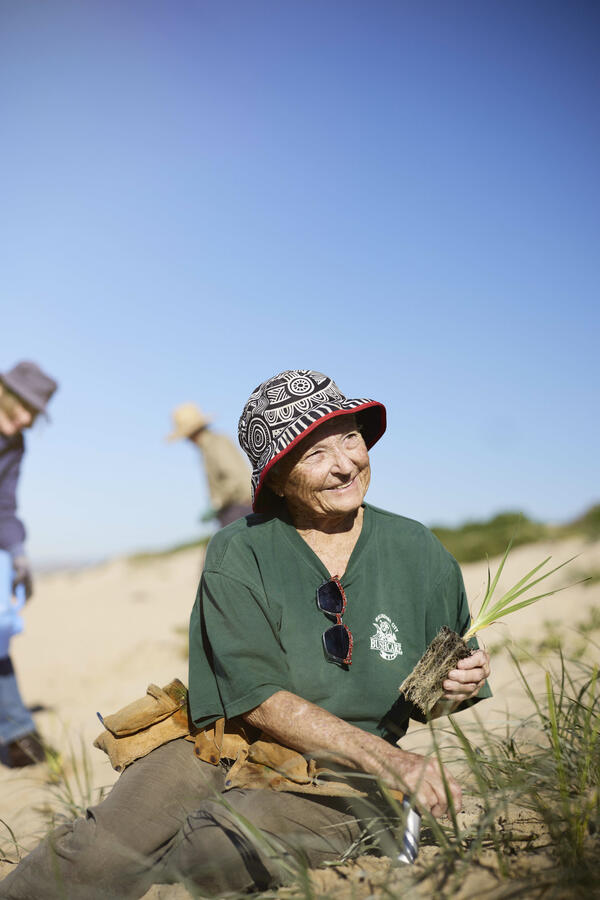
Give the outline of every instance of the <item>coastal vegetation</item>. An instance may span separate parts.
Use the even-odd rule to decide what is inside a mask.
[[[546,541],[556,541],[574,537],[581,537],[587,540],[596,540],[600,538],[600,503],[592,506],[581,515],[568,522],[560,524],[548,524],[533,520],[521,511],[508,511],[502,512],[485,521],[470,520],[456,527],[450,527],[433,524],[431,529],[445,546],[460,563],[470,562],[502,554],[512,538],[514,547],[521,545]]]

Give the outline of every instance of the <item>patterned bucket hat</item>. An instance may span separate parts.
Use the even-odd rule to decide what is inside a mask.
[[[312,370],[289,370],[278,374],[259,385],[250,396],[240,417],[238,429],[239,442],[249,459],[252,467],[252,485],[253,509],[257,512],[266,511],[275,496],[265,485],[265,479],[270,469],[303,438],[326,420],[344,414],[356,414],[367,446],[372,447],[383,434],[386,427],[386,411],[382,404],[370,399],[347,399],[330,377]]]

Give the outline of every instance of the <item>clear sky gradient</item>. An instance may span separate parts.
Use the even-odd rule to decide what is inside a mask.
[[[172,406],[191,399],[214,416],[216,427],[234,436],[241,407],[256,384],[284,368],[315,368],[330,374],[347,395],[376,397],[388,406],[389,430],[372,454],[371,502],[426,522],[452,524],[516,507],[541,520],[565,521],[598,500],[598,380],[600,8],[597,3],[494,0],[411,2],[304,0],[176,0],[4,0],[0,5],[0,370],[23,358],[35,359],[61,382],[48,425],[41,423],[30,433],[19,498],[31,554],[40,563],[94,559],[142,548],[161,547],[206,533],[198,517],[208,505],[206,486],[192,446],[164,442]]]

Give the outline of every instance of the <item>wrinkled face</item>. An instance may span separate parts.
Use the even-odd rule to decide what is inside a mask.
[[[284,498],[293,517],[318,520],[342,517],[356,511],[362,503],[370,482],[370,467],[368,453],[363,437],[358,430],[355,415],[343,415],[329,420],[309,434],[296,448],[286,455],[268,481],[275,492]]]
[[[0,433],[8,436],[12,436],[32,425],[36,415],[35,411],[21,401],[16,395],[4,388],[0,388],[1,393],[0,398]]]

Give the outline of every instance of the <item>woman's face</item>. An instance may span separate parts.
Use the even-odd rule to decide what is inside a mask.
[[[6,436],[12,436],[32,425],[35,418],[35,412],[21,402],[15,395],[0,388],[3,396],[0,396],[0,432]]]
[[[356,511],[362,503],[370,482],[370,468],[368,452],[363,438],[357,428],[355,415],[343,415],[329,420],[309,434],[296,448],[286,455],[270,479],[270,484],[275,493],[283,497],[293,518],[307,520],[338,519]]]

